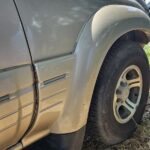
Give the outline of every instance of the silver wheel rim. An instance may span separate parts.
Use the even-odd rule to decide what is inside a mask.
[[[116,89],[115,90],[113,104],[113,111],[116,121],[122,124],[126,123],[131,120],[135,113],[140,102],[141,98],[142,90],[143,86],[142,75],[140,70],[138,66],[133,65],[126,68],[121,75],[117,83]]]

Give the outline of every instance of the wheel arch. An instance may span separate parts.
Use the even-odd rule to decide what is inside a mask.
[[[150,20],[144,11],[134,7],[122,5],[109,5],[100,9],[97,13],[93,15],[84,27],[80,33],[75,49],[74,54],[76,60],[74,70],[73,80],[68,99],[69,102],[64,106],[64,110],[59,118],[52,128],[52,133],[67,133],[74,132],[78,130],[82,127],[86,125],[87,121],[90,104],[96,81],[98,75],[101,69],[103,63],[110,49],[117,40],[123,39],[130,38],[141,43],[147,43],[149,40]],[[66,124],[66,119],[67,121],[67,127]]]

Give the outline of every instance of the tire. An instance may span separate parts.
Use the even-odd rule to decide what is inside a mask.
[[[147,102],[149,90],[149,66],[146,54],[140,46],[140,45],[131,41],[124,41],[126,42],[121,42],[114,44],[107,56],[104,62],[101,70],[99,74],[94,92],[90,110],[89,115],[89,121],[88,119],[89,124],[87,126],[87,131],[89,136],[95,136],[95,132],[99,136],[102,142],[108,145],[111,145],[119,143],[130,137],[136,129],[142,118],[144,112],[145,106]],[[119,106],[113,107],[119,103],[115,101],[114,105],[114,93],[116,93],[116,87],[120,79],[120,77],[123,71],[130,66],[136,66],[139,68],[141,75],[140,81],[142,86],[138,88],[139,92],[141,88],[141,94],[136,95],[140,100],[136,109],[136,110],[131,119],[123,123],[118,121],[115,116],[116,108]],[[118,116],[121,116],[121,108],[118,108]],[[125,106],[124,113],[128,110]],[[132,88],[135,90],[137,88]],[[119,117],[122,119],[124,117]],[[122,94],[123,96],[126,95]],[[127,113],[130,114],[132,113]]]

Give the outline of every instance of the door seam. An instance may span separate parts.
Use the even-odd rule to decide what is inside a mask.
[[[34,65],[34,63],[31,52],[27,36],[25,30],[21,16],[16,2],[17,1],[13,0],[18,16],[20,21],[23,32],[27,46],[31,61],[31,66],[33,78],[34,95],[34,109],[31,121],[28,128],[25,133],[21,138],[20,141],[24,138],[22,137],[26,137],[25,136],[32,128],[37,117],[37,113],[39,108],[39,100],[38,102],[39,98],[38,85],[38,80],[36,68]]]

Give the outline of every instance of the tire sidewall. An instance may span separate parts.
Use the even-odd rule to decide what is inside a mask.
[[[142,51],[143,51],[140,47],[132,43],[133,44],[129,43],[128,49],[130,48],[130,51],[128,50],[126,52],[125,47],[127,47],[122,45],[122,51],[118,51],[113,61],[109,63],[107,73],[106,73],[104,78],[100,89],[98,92],[98,96],[97,115],[98,113],[97,118],[98,122],[97,123],[99,127],[100,133],[106,133],[102,136],[107,136],[113,139],[113,142],[109,140],[109,143],[114,143],[114,141],[121,141],[127,138],[134,132],[136,128],[136,125],[135,120],[138,124],[139,123],[142,117],[146,102],[147,101],[149,84],[148,78],[148,72],[147,65],[148,67],[147,61],[145,55]],[[124,124],[118,123],[115,118],[114,116],[113,109],[113,102],[114,94],[116,87],[118,81],[122,73],[127,67],[131,66],[132,65],[136,65],[141,70],[143,83],[142,93],[140,103],[138,107],[134,116],[133,115],[134,120],[132,119],[128,122]],[[138,48],[138,51],[135,50]]]

